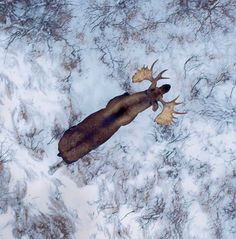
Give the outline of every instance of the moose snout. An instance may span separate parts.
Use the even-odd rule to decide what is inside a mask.
[[[169,84],[165,84],[161,86],[160,89],[163,93],[164,94],[168,92],[170,90],[171,86]]]

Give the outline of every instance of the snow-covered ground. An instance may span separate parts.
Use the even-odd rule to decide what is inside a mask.
[[[124,239],[128,238],[147,239],[213,239],[217,238],[230,239],[236,238],[236,72],[236,0],[172,1],[141,0],[121,1],[104,0],[80,1],[51,1],[52,5],[46,5],[47,0],[22,0],[3,8],[12,1],[0,2],[0,198],[0,239],[33,238]],[[49,174],[50,167],[58,163],[58,142],[64,131],[98,109],[103,108],[110,99],[126,91],[133,92],[145,89],[149,86],[148,82],[133,84],[130,79],[137,69],[145,65],[150,65],[158,58],[155,73],[168,68],[165,74],[171,78],[163,81],[171,84],[171,90],[164,96],[167,101],[179,95],[183,104],[177,107],[179,111],[188,111],[186,115],[179,116],[177,122],[170,126],[158,126],[153,121],[157,114],[150,109],[142,113],[130,124],[122,128],[107,142],[77,162],[60,168],[53,174]],[[65,4],[59,12],[58,2]]]

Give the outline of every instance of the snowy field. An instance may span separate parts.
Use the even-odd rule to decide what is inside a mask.
[[[232,239],[236,237],[236,0],[169,0],[165,1],[149,0],[93,0],[89,1],[75,0],[12,0],[0,2],[0,194],[0,238],[66,239]],[[60,168],[53,174],[48,173],[50,168],[61,160],[57,155],[59,140],[65,130],[78,123],[88,115],[104,107],[110,99],[125,92],[135,92],[149,88],[149,82],[132,83],[131,79],[136,70],[144,65],[150,65],[158,58],[155,74],[167,68],[165,75],[171,79],[161,81],[158,85],[166,83],[171,84],[171,89],[163,98],[168,101],[179,95],[183,104],[177,107],[179,111],[188,111],[186,115],[178,116],[177,122],[170,126],[160,126],[152,122],[157,115],[150,108],[139,115],[133,122],[119,130],[110,140],[75,163]]]

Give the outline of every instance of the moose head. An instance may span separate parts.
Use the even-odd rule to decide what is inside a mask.
[[[155,64],[158,60],[154,61],[150,69],[149,68],[144,66],[144,67],[140,69],[133,75],[132,80],[133,83],[140,82],[144,81],[142,80],[147,80],[151,82],[151,84],[147,91],[147,94],[151,103],[153,111],[156,111],[158,108],[158,102],[160,102],[163,106],[162,112],[156,117],[154,121],[159,124],[164,125],[169,125],[173,123],[176,118],[173,114],[186,114],[184,113],[176,112],[174,108],[177,105],[182,103],[178,103],[175,101],[179,98],[177,97],[169,102],[165,102],[163,99],[163,94],[167,93],[170,89],[172,87],[168,84],[165,84],[160,87],[157,87],[157,81],[161,80],[162,79],[170,79],[167,77],[162,77],[163,73],[167,71],[167,69],[162,71],[155,77],[153,77],[153,68]]]
[[[178,97],[169,102],[165,102],[163,99],[163,95],[168,92],[171,88],[169,84],[165,84],[157,88],[157,82],[162,79],[168,79],[167,77],[163,77],[163,74],[166,70],[161,71],[155,78],[153,75],[153,68],[157,60],[152,65],[150,69],[145,66],[137,71],[132,78],[132,82],[142,82],[143,80],[147,80],[151,82],[150,87],[146,90],[131,94],[127,93],[117,96],[109,101],[106,107],[90,115],[77,125],[70,128],[63,135],[59,142],[59,152],[58,156],[62,157],[67,164],[75,162],[82,157],[108,140],[120,127],[128,124],[133,121],[138,114],[151,106],[154,112],[158,109],[158,103],[160,102],[163,106],[161,113],[155,118],[155,122],[162,125],[169,125],[173,123],[175,118],[174,114],[184,114],[175,111],[175,106],[181,103],[176,102]]]

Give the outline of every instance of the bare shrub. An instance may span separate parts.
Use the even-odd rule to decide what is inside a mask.
[[[18,238],[20,238],[25,235],[28,228],[27,226],[28,218],[29,215],[28,208],[24,205],[23,200],[25,198],[27,191],[27,186],[25,182],[18,182],[15,186],[12,191],[13,191],[11,199],[11,207],[13,208],[14,212],[15,222],[13,228],[13,235]]]
[[[185,199],[182,193],[180,185],[176,184],[173,188],[173,192],[174,194],[171,200],[168,210],[166,210],[166,216],[169,222],[169,224],[168,222],[169,228],[166,230],[169,231],[169,229],[172,236],[172,237],[169,238],[183,238],[183,230],[186,223],[188,219],[188,207],[185,203]]]
[[[30,230],[28,234],[30,238],[39,238],[39,236],[43,238],[55,239],[60,238],[64,238],[66,239],[73,238],[72,234],[76,231],[75,230],[74,224],[70,215],[65,205],[61,200],[57,198],[51,197],[50,200],[51,205],[49,209],[50,209],[50,213],[33,216],[30,228]]]
[[[10,171],[7,165],[7,163],[10,159],[11,161],[12,153],[6,145],[5,141],[1,141],[3,142],[0,142],[0,214],[5,213],[6,213],[8,207],[9,201],[8,203],[9,191],[9,185],[11,176]]]
[[[74,104],[72,104],[72,101],[69,97],[69,103],[68,107],[69,113],[69,127],[71,127],[78,123],[80,120],[82,116],[82,113],[75,108]]]
[[[18,131],[18,136],[19,144],[23,145],[33,156],[39,159],[42,159],[45,152],[41,139],[41,134],[43,130],[40,130],[34,127],[30,129],[29,130],[29,131],[24,134],[22,134],[19,132]]]
[[[93,0],[87,10],[87,14],[89,17],[89,21],[92,28],[92,31],[98,28],[103,31],[107,28],[114,27],[114,28],[118,28],[118,27],[123,30],[123,34],[129,32],[128,29],[132,29],[132,27],[129,23],[134,19],[138,11],[138,7],[139,1],[132,0],[130,1],[119,1],[115,2],[117,3],[104,1],[101,4],[101,1]]]
[[[193,159],[189,161],[188,166],[189,174],[193,176],[196,181],[204,178],[205,177],[209,177],[209,176],[212,171],[211,165],[209,163],[203,162],[202,162],[198,159]]]
[[[14,93],[16,89],[16,87],[15,83],[10,80],[8,76],[2,73],[0,73],[0,82],[3,83],[4,87],[5,85],[5,89],[4,96],[5,94],[8,98],[9,99],[11,100],[13,97]]]
[[[226,82],[232,80],[232,77],[228,70],[226,69],[227,70],[222,70],[219,74],[215,76],[210,76],[212,75],[207,76],[203,73],[200,74],[197,78],[191,89],[190,94],[192,99],[196,98],[200,98],[200,96],[204,96],[206,98],[212,97],[215,89],[216,91],[217,89],[217,87],[223,86]],[[203,84],[205,88],[205,92],[201,91],[201,89],[203,86]]]
[[[166,203],[165,202],[163,198],[161,198],[157,197],[152,205],[148,205],[143,214],[140,218],[140,222],[142,226],[146,226],[146,225],[156,221],[158,218],[162,218]]]
[[[180,0],[176,1],[173,1],[169,3],[168,7],[175,10],[171,13],[168,20],[176,24],[185,21],[194,25],[196,30],[195,35],[199,33],[203,33],[205,35],[209,33],[218,29],[224,32],[229,31],[231,27],[230,23],[234,23],[236,19],[235,17],[236,1],[234,0]]]
[[[19,106],[13,111],[12,115],[12,119],[16,140],[17,138],[18,144],[22,145],[35,157],[39,159],[42,159],[44,154],[45,153],[42,139],[42,135],[43,129],[38,129],[34,121],[32,112],[27,108],[27,104],[21,102]]]
[[[157,18],[155,13],[150,11],[148,14],[142,7],[143,2],[139,0],[133,0],[125,1],[127,0],[113,1],[102,1],[93,0],[87,9],[86,14],[88,17],[88,23],[91,27],[91,31],[99,29],[104,35],[107,29],[113,29],[117,33],[116,43],[122,48],[122,44],[126,43],[130,40],[138,41],[142,41],[144,39],[143,36],[150,33],[155,31],[161,23],[162,24],[166,22]]]
[[[0,2],[0,25],[1,29],[9,33],[10,36],[8,42],[8,47],[14,40],[23,38],[29,41],[35,41],[37,42],[42,40],[45,41],[54,40],[58,41],[63,39],[66,32],[71,19],[72,18],[70,9],[67,1],[63,0],[54,0],[50,1],[46,0],[18,0],[8,1],[4,0]]]
[[[28,233],[29,238],[44,238],[53,239],[64,238],[66,239],[73,238],[71,234],[74,230],[72,221],[68,219],[65,215],[61,214],[54,215],[40,214],[41,215],[34,216],[31,218],[32,222],[31,223],[31,227]]]
[[[120,53],[125,51],[127,44],[131,42],[137,42],[145,47],[147,52],[151,53],[155,51],[153,44],[146,40],[151,38],[150,34],[156,34],[156,29],[166,21],[164,21],[159,19],[158,13],[157,15],[155,11],[146,12],[146,8],[143,8],[143,2],[139,0],[135,0],[127,1],[123,0],[119,1],[103,0],[104,1],[92,0],[86,10],[85,16],[87,20],[86,24],[86,28],[89,27],[94,38],[94,42],[101,54],[100,60],[107,66],[110,71],[109,75],[116,79],[120,79],[120,86],[126,91],[131,89],[129,76],[126,69],[128,64],[130,63],[126,58],[122,58]],[[151,8],[151,3],[149,3]]]
[[[162,142],[166,141],[169,144],[176,143],[179,141],[186,140],[190,135],[190,134],[187,130],[180,127],[178,127],[178,123],[176,123],[176,128],[175,128],[168,126],[157,125],[157,124],[153,126],[152,136],[155,142]]]
[[[200,115],[201,115],[206,118],[214,120],[218,125],[221,128],[230,125],[234,125],[235,123],[234,118],[235,120],[236,115],[236,111],[234,105],[230,103],[226,104],[224,104],[220,102],[216,102],[215,98],[213,98],[208,101],[203,101],[203,105],[207,105],[207,109],[205,108],[199,111]]]
[[[27,236],[30,238],[41,238],[56,239],[60,238],[67,239],[73,238],[72,234],[73,234],[75,230],[73,221],[72,221],[70,216],[64,204],[61,200],[57,199],[51,198],[50,202],[51,202],[50,212],[46,214],[40,212],[40,213],[36,215],[32,214],[31,209],[26,205],[25,205],[23,200],[26,193],[26,189],[25,184],[20,184],[20,183],[16,186],[15,191],[14,198],[12,202],[12,206],[14,210],[15,216],[15,222],[13,225],[13,235],[17,238],[22,238],[23,236]]]
[[[63,135],[64,131],[64,130],[61,125],[61,124],[58,123],[57,120],[55,120],[53,125],[51,131],[52,138],[51,139],[48,143],[49,144],[55,141],[55,140],[59,140],[62,135]]]
[[[209,222],[212,232],[216,238],[225,238],[228,232],[235,233],[235,200],[236,192],[234,184],[234,177],[231,173],[223,178],[219,178],[215,180],[210,179],[201,185],[201,188],[199,196],[199,201],[205,212],[211,215]]]
[[[128,74],[127,67],[129,63],[123,58],[122,58],[118,55],[114,54],[113,49],[114,46],[107,44],[104,45],[104,43],[102,39],[98,37],[95,37],[94,40],[95,46],[96,44],[96,49],[101,52],[101,54],[100,59],[103,64],[106,65],[109,70],[109,77],[113,77],[115,79],[119,79],[119,83],[121,87],[124,91],[129,92],[131,89],[130,78],[130,74]]]

